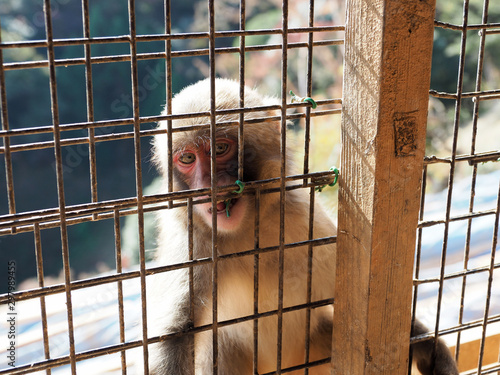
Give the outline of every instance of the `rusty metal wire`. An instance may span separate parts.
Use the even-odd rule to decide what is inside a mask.
[[[417,245],[414,284],[413,309],[414,317],[418,306],[417,302],[419,285],[438,285],[435,327],[431,333],[412,338],[412,342],[434,339],[440,336],[455,334],[455,357],[460,365],[460,358],[477,354],[469,352],[461,353],[462,333],[474,328],[481,328],[481,334],[478,338],[479,347],[477,368],[462,373],[466,374],[485,374],[496,373],[500,368],[500,357],[496,363],[484,364],[485,345],[487,326],[500,322],[499,314],[490,314],[490,303],[492,295],[492,286],[494,271],[500,269],[500,264],[495,257],[497,246],[497,233],[499,224],[500,194],[499,190],[495,206],[490,209],[476,210],[475,205],[476,189],[479,177],[477,164],[497,162],[500,157],[500,149],[477,153],[476,146],[480,103],[486,100],[500,100],[500,89],[482,90],[486,37],[499,33],[500,24],[488,22],[489,0],[484,0],[481,24],[469,24],[469,0],[463,0],[462,25],[457,25],[435,20],[435,27],[452,30],[461,34],[456,92],[440,92],[430,89],[430,95],[435,98],[455,101],[455,105],[451,151],[449,156],[425,156],[422,183],[422,195],[420,207],[420,218],[417,233]],[[426,207],[425,194],[429,177],[429,167],[435,164],[445,165],[449,168],[446,194],[446,207],[442,219],[432,220],[425,220],[424,212]],[[436,228],[444,228],[439,276],[433,277],[421,277],[422,241],[424,228]],[[480,266],[471,264],[472,226],[475,219],[493,216],[494,222],[489,265]],[[482,319],[467,321],[464,314],[465,297],[470,275],[487,274],[489,279],[485,285],[484,315]],[[466,222],[466,228],[462,270],[446,272],[447,252],[449,247],[450,225],[454,222]],[[452,199],[456,178],[457,168],[465,162],[470,166],[470,191],[468,213],[452,214]],[[460,303],[458,307],[458,319],[454,327],[440,327],[443,310],[444,283],[451,280],[461,280]],[[466,49],[469,30],[478,30],[479,43],[474,92],[464,92],[464,82],[465,62],[470,52]],[[471,146],[469,153],[458,155],[457,148],[461,119],[462,103],[469,99],[473,104]]]
[[[285,233],[285,197],[286,191],[285,187],[286,165],[286,141],[287,143],[286,132],[287,92],[288,56],[288,34],[289,4],[287,0],[282,0],[282,41],[281,76],[281,137],[280,142],[281,158],[280,162],[281,166],[280,179],[280,210],[279,223],[280,227],[279,234],[278,283],[278,310],[277,319],[278,317],[277,330],[278,334],[277,341],[277,375],[281,373],[282,366],[283,328],[283,294],[284,272],[284,255]]]
[[[40,60],[42,61],[6,63],[4,65],[4,70],[28,69],[48,67],[50,63],[46,60]],[[109,56],[91,57],[90,62],[94,64],[130,61],[133,55],[116,55],[114,56]],[[205,56],[209,54],[209,49],[203,48],[202,49],[178,51],[171,51],[171,57]],[[86,63],[85,58],[54,59],[54,66],[68,66],[81,65]],[[281,49],[281,44],[270,44],[266,45],[246,46],[244,52],[249,52],[269,50],[277,50]],[[160,59],[167,59],[166,52],[159,52],[157,53],[137,53],[135,56],[137,60]],[[20,43],[4,43],[5,48],[40,47],[47,48],[46,43],[27,42],[20,45]],[[312,42],[314,47],[324,46],[343,45],[343,40],[337,39]],[[240,48],[234,47],[220,47],[215,49],[216,54],[238,53]],[[165,37],[151,38],[137,37],[134,42],[145,41],[164,40],[169,41],[173,39]],[[289,48],[307,48],[309,43],[301,42],[289,43]],[[277,34],[279,33],[274,29],[267,32],[257,33],[248,32],[244,35]],[[132,43],[129,37],[124,37],[123,40],[116,36],[113,41]],[[327,31],[338,31],[340,28],[334,28],[322,30],[326,28],[322,28],[318,30],[312,30],[312,32]],[[224,33],[218,37],[239,36]],[[192,34],[186,34],[185,38],[178,39],[191,39]],[[83,41],[77,44],[90,44],[90,40],[87,42]],[[74,44],[61,43],[58,45],[72,45]],[[300,29],[296,32],[306,32],[306,30]],[[111,38],[105,38],[108,44]],[[95,45],[101,43],[91,43]],[[202,37],[206,38],[205,33]]]
[[[87,122],[60,125],[61,132],[69,131],[131,125],[134,123],[133,119],[122,119],[120,120],[114,120]],[[7,139],[17,136],[52,133],[52,126],[38,127],[8,130],[1,130],[0,135]],[[18,145],[9,145],[8,153],[49,148],[54,148],[54,141],[26,143]],[[148,123],[166,120],[168,121],[178,119],[198,117],[205,117],[208,113],[139,117],[139,123]],[[134,132],[123,132],[123,133],[94,136],[94,142],[99,142],[131,138],[134,138]],[[278,109],[280,106],[264,106],[247,109],[243,108],[240,110],[217,110],[215,114],[220,115],[234,113],[256,112],[268,109]],[[164,130],[140,130],[140,135],[143,137],[167,132],[167,134],[178,132],[186,131],[187,128],[181,127],[173,129],[169,132]],[[69,146],[81,144],[85,144],[90,142],[88,137],[73,138],[61,140],[61,146]],[[274,121],[278,120],[280,116],[267,116],[244,121],[244,123],[256,123]],[[322,111],[316,111],[310,114],[310,117],[324,116],[333,114],[340,113],[340,109],[331,109]],[[317,100],[318,106],[336,104],[341,104],[341,99],[332,99],[328,100]],[[308,116],[303,113],[296,113],[285,116],[289,120],[305,118]],[[237,126],[239,122],[232,122],[226,121],[218,124],[228,126]],[[288,105],[290,108],[305,107],[307,104],[296,103]],[[197,125],[196,129],[210,128],[208,123]],[[0,147],[0,154],[3,153],[7,154],[7,146]],[[193,125],[189,129],[194,130]]]
[[[3,137],[3,148],[6,176],[6,182],[8,194],[9,213],[13,214],[16,212],[13,180],[13,176],[11,154],[10,137]],[[2,131],[9,131],[7,97],[5,83],[5,73],[3,53],[3,49],[0,47],[0,105],[2,112]],[[0,32],[0,45],[2,42]]]
[[[63,264],[65,284],[66,305],[68,326],[69,346],[69,356],[72,373],[76,373],[76,355],[74,334],[73,313],[71,286],[71,280],[69,258],[69,249],[67,228],[66,215],[66,207],[64,186],[62,164],[62,157],[60,128],[57,89],[57,84],[55,68],[55,60],[54,47],[52,41],[52,21],[50,4],[50,0],[45,0],[44,5],[45,25],[47,37],[47,52],[49,63],[50,91],[53,126],[54,148],[56,163],[57,182],[60,224]]]
[[[211,331],[213,342],[213,368],[217,371],[218,330],[229,325],[253,321],[253,367],[258,367],[258,330],[260,317],[276,316],[278,323],[277,352],[278,374],[302,369],[306,375],[310,367],[329,363],[330,357],[315,362],[309,359],[310,325],[306,326],[304,337],[306,350],[303,365],[281,370],[283,313],[305,309],[308,322],[313,309],[333,303],[332,299],[311,302],[312,252],[314,247],[336,242],[336,237],[313,238],[314,188],[333,172],[310,173],[310,118],[340,113],[341,99],[318,100],[319,110],[312,112],[308,103],[287,103],[287,85],[288,51],[296,49],[307,49],[307,96],[312,96],[312,67],[313,53],[317,47],[344,44],[342,39],[313,39],[320,33],[344,31],[344,26],[314,26],[314,0],[309,1],[308,27],[288,28],[288,1],[284,0],[282,6],[282,27],[257,30],[246,30],[245,0],[240,0],[239,30],[216,31],[214,21],[214,0],[208,0],[210,26],[208,32],[172,33],[170,0],[165,1],[165,33],[153,35],[137,35],[135,15],[136,0],[128,0],[129,34],[112,37],[90,37],[89,0],[82,0],[83,38],[53,38],[50,0],[45,0],[45,23],[47,40],[0,42],[0,99],[2,123],[0,153],[4,157],[8,213],[0,216],[0,236],[33,232],[38,282],[38,287],[14,292],[16,302],[39,298],[41,312],[44,360],[8,370],[0,370],[0,374],[21,374],[38,371],[50,374],[53,367],[70,364],[71,373],[76,374],[76,362],[119,352],[122,374],[126,374],[127,351],[134,348],[142,349],[145,373],[148,368],[148,345],[182,335]],[[436,284],[438,288],[436,323],[431,333],[412,338],[412,343],[456,333],[456,358],[460,358],[461,333],[482,327],[478,368],[466,374],[487,374],[500,371],[500,364],[482,365],[487,325],[500,322],[500,314],[489,314],[493,275],[500,265],[496,260],[497,232],[492,237],[490,264],[478,267],[470,266],[471,227],[474,219],[493,216],[497,229],[499,224],[500,196],[499,191],[496,207],[486,210],[475,210],[475,192],[478,164],[497,161],[500,157],[500,150],[477,152],[475,146],[480,103],[500,99],[500,89],[482,90],[483,62],[486,37],[500,33],[500,23],[488,23],[488,4],[486,0],[481,24],[468,24],[468,0],[464,0],[463,24],[457,25],[435,20],[436,27],[461,33],[461,48],[456,92],[429,91],[433,98],[456,101],[452,151],[449,156],[426,156],[423,174],[421,209],[418,233],[413,311],[418,308],[418,286]],[[280,121],[282,129],[281,150],[281,178],[247,183],[244,194],[254,194],[257,213],[261,203],[261,194],[280,192],[280,240],[278,246],[261,247],[259,241],[259,215],[255,216],[254,248],[234,254],[217,255],[217,237],[214,230],[212,238],[212,256],[201,259],[193,259],[193,205],[211,201],[214,208],[216,192],[229,192],[233,187],[218,187],[214,177],[211,188],[173,193],[171,168],[168,177],[169,194],[144,195],[141,140],[162,133],[168,134],[168,146],[172,145],[172,135],[187,128],[172,129],[172,121],[197,116],[211,118],[209,123],[198,125],[198,129],[208,129],[215,135],[215,116],[238,113],[239,119],[222,125],[238,127],[239,146],[245,142],[245,123]],[[187,331],[148,338],[145,293],[147,276],[179,269],[189,269],[190,314],[194,314],[194,266],[212,265],[213,320],[211,324],[191,328]],[[237,54],[239,58],[240,109],[218,111],[213,103],[210,112],[172,116],[172,59],[193,56],[209,56],[211,77],[214,82],[216,55]],[[118,344],[77,353],[74,336],[72,291],[113,283],[117,285],[118,316],[120,332]],[[99,220],[113,220],[114,230],[116,273],[109,275],[71,281],[67,227]],[[54,150],[57,168],[58,206],[47,209],[20,212],[17,208],[12,164],[12,154],[44,149]],[[52,124],[10,129],[4,72],[45,67],[49,71]],[[170,209],[187,205],[189,236],[189,261],[169,266],[147,267],[144,240],[144,214],[166,208]],[[241,318],[224,321],[217,320],[217,262],[222,260],[248,256],[254,258],[254,313]],[[102,200],[98,194],[96,147],[99,143],[133,138],[135,163],[135,196],[121,199]],[[96,121],[94,116],[93,67],[98,64],[128,62],[131,68],[133,113],[129,118]],[[254,51],[280,51],[282,56],[281,77],[281,105],[245,109],[243,86],[245,79],[245,54]],[[86,122],[62,123],[59,118],[55,69],[62,66],[83,66],[85,71]],[[166,74],[166,113],[160,116],[140,116],[137,67],[139,61],[164,59]],[[85,145],[89,149],[90,204],[67,205],[65,199],[62,148],[76,145]],[[290,307],[283,307],[283,266],[285,250],[307,245],[309,256],[306,304]],[[309,236],[306,242],[286,243],[284,237],[284,203],[288,190],[310,188]],[[62,293],[66,294],[69,354],[51,359],[46,297]],[[258,310],[260,255],[272,252],[279,253],[280,296],[277,309],[263,313]],[[426,220],[424,214],[428,169],[435,164],[445,164],[449,169],[446,210],[442,219]],[[64,283],[47,286],[44,279],[41,230],[60,227],[61,235]],[[285,176],[286,121],[305,119],[303,175]],[[125,338],[124,281],[140,279],[141,289],[142,339],[129,341]],[[420,276],[423,229],[444,225],[440,272],[435,278]],[[129,215],[138,215],[140,267],[138,271],[124,271],[122,265],[120,220]],[[487,273],[488,279],[483,319],[465,321],[463,312],[464,298],[468,277]],[[445,272],[450,223],[467,222],[463,269],[455,272]],[[472,169],[469,205],[467,214],[454,215],[451,208],[457,164],[468,164]],[[461,280],[460,320],[452,327],[440,328],[445,281]],[[464,91],[463,85],[467,35],[469,30],[478,30],[480,38],[476,83],[473,91]],[[462,100],[471,100],[474,106],[472,143],[470,153],[458,155],[457,148]],[[24,48],[41,48],[47,52],[47,58],[35,61],[5,62],[3,51]],[[103,56],[91,56],[91,46],[104,44],[127,44],[131,53]],[[83,46],[83,57],[56,59],[53,49],[65,46]],[[246,37],[271,34],[282,37],[282,43],[246,46]],[[172,41],[195,39],[205,41],[207,47],[188,50],[173,50]],[[164,42],[164,49],[153,53],[138,53],[139,44],[155,41]],[[244,120],[244,113],[278,109],[279,115],[250,120]],[[239,46],[216,48],[216,40],[228,37],[239,38]],[[142,125],[167,120],[167,130],[143,129]],[[41,134],[52,135],[51,141],[28,142],[23,137]],[[291,34],[307,34],[307,42],[290,42]],[[243,176],[243,148],[239,147],[238,176]],[[86,130],[86,136],[61,137],[75,130]],[[95,130],[114,128],[113,134],[100,134]],[[8,301],[8,295],[0,295],[0,304]],[[304,110],[298,113],[286,113],[289,108]],[[212,198],[194,199],[208,195]],[[167,159],[172,163],[171,151]],[[213,226],[218,225],[214,215]]]
[[[122,264],[121,239],[120,218],[119,211],[115,209],[114,214],[114,229],[115,241],[116,263],[116,270],[117,274],[123,273]],[[118,294],[119,316],[120,338],[120,342],[125,342],[125,324],[124,315],[123,292],[123,284],[121,279],[117,283],[118,288],[117,292]],[[127,366],[126,365],[126,351],[121,351],[121,358],[122,374],[125,375]]]
[[[37,267],[38,284],[42,290],[44,287],[44,282],[43,261],[41,244],[40,231],[39,225],[35,223],[34,227],[36,259]],[[47,315],[46,308],[45,295],[40,297],[41,316],[42,324],[43,339],[44,351],[45,359],[50,359],[49,339],[47,323]],[[46,373],[50,375],[51,372],[49,368]]]
[[[245,0],[240,0],[239,30],[215,31],[214,0],[207,0],[209,11],[209,27],[208,32],[172,33],[171,0],[164,1],[165,28],[163,34],[137,35],[136,7],[140,0],[128,0],[129,34],[110,37],[92,37],[90,30],[90,6],[88,0],[82,0],[82,38],[54,38],[50,0],[44,0],[45,40],[3,42],[0,35],[0,104],[1,108],[0,155],[4,158],[8,213],[0,215],[0,236],[33,233],[38,285],[11,293],[16,301],[23,302],[38,299],[40,305],[44,360],[7,369],[0,369],[0,374],[21,374],[43,371],[50,375],[54,368],[65,365],[76,375],[80,361],[111,354],[119,355],[121,374],[131,373],[127,366],[130,349],[139,349],[144,359],[144,372],[148,372],[149,345],[181,335],[212,331],[213,344],[213,369],[217,372],[218,331],[225,326],[249,321],[253,321],[253,367],[257,369],[259,319],[276,315],[278,322],[277,372],[285,374],[295,370],[304,370],[330,362],[330,358],[311,362],[309,354],[310,329],[308,324],[304,337],[306,348],[303,365],[281,369],[283,314],[305,309],[309,321],[313,309],[333,304],[333,299],[312,301],[311,290],[313,276],[312,253],[315,247],[337,242],[335,237],[315,238],[313,234],[314,206],[314,188],[333,176],[333,171],[311,172],[309,165],[311,118],[340,114],[341,98],[317,100],[318,109],[312,112],[310,103],[287,103],[288,51],[298,49],[307,50],[307,96],[312,96],[312,68],[313,52],[317,47],[343,45],[343,39],[329,39],[318,35],[344,31],[344,26],[314,26],[314,0],[309,0],[309,21],[306,27],[288,28],[288,0],[283,1],[283,27],[247,31]],[[196,129],[209,129],[213,136],[218,125],[239,127],[238,174],[243,177],[245,124],[271,122],[281,122],[281,176],[267,180],[247,182],[244,194],[253,194],[257,213],[260,209],[262,194],[279,193],[281,204],[279,245],[261,248],[259,215],[255,215],[254,248],[236,253],[221,255],[217,253],[217,237],[215,229],[212,236],[212,253],[209,258],[193,259],[193,205],[210,202],[215,205],[217,192],[229,192],[235,187],[219,186],[213,177],[211,188],[174,192],[171,168],[167,177],[169,193],[144,196],[141,141],[163,133],[167,134],[169,149],[168,162],[172,163],[172,135],[188,130],[183,127],[172,129],[172,121],[195,117],[211,118],[209,123],[197,125]],[[166,335],[150,337],[147,330],[146,276],[186,268],[189,273],[190,315],[194,319],[194,268],[203,265],[212,266],[213,321],[209,324]],[[212,106],[209,112],[172,115],[172,59],[206,55],[210,63],[210,77],[214,83],[216,57],[223,54],[233,54],[239,56],[240,108],[225,110],[215,108],[212,89]],[[102,285],[116,285],[117,317],[119,332],[118,344],[84,351],[78,350],[75,343],[74,292]],[[5,72],[37,68],[46,68],[49,74],[52,123],[40,126],[23,125],[14,129],[9,126]],[[34,210],[21,210],[16,207],[16,190],[14,184],[12,155],[46,149],[54,150],[58,199],[57,206]],[[113,222],[115,270],[111,274],[75,280],[71,278],[68,227],[103,220]],[[146,262],[144,215],[163,209],[172,209],[187,206],[189,261],[172,265],[150,267]],[[220,322],[217,317],[217,261],[250,256],[254,261],[254,305],[252,315]],[[135,164],[135,195],[125,198],[104,200],[98,193],[96,148],[99,144],[126,139],[133,140]],[[99,64],[129,62],[131,74],[132,114],[127,118],[96,120],[94,98],[95,66]],[[282,102],[278,105],[246,108],[243,96],[247,53],[255,51],[276,51],[281,54]],[[85,95],[86,121],[65,123],[59,117],[56,69],[63,66],[82,66],[85,72]],[[139,110],[138,62],[153,59],[165,59],[166,110],[163,115],[141,116]],[[65,178],[62,151],[68,146],[82,145],[88,150],[90,202],[81,204],[67,204],[64,187]],[[309,253],[307,300],[305,304],[283,307],[283,267],[285,250],[306,246]],[[309,236],[305,242],[287,243],[284,236],[284,204],[287,192],[296,189],[310,189]],[[258,306],[259,294],[259,266],[261,254],[279,253],[280,294],[277,309],[260,313]],[[57,227],[61,234],[61,254],[63,262],[63,281],[53,285],[47,285],[44,269],[42,246],[42,231]],[[65,294],[68,354],[54,358],[48,318],[49,296]],[[303,174],[286,176],[286,127],[289,120],[304,120],[306,130]],[[123,268],[121,223],[128,215],[138,215],[139,269],[132,271]],[[125,282],[136,279],[140,281],[140,338],[133,340],[126,336]],[[3,50],[16,50],[24,48],[36,48],[46,51],[48,57],[29,61],[5,61]],[[105,44],[129,46],[129,53],[103,56],[92,55],[91,47]],[[247,46],[246,37],[280,35],[281,43]],[[81,45],[83,54],[73,58],[56,58],[55,48]],[[173,40],[201,40],[203,48],[175,50],[172,45]],[[149,53],[138,53],[139,45],[149,42],[164,42],[164,49]],[[239,46],[216,48],[216,39],[239,38]],[[270,111],[279,114],[249,120],[244,118],[245,113]],[[238,114],[238,120],[216,124],[215,117]],[[166,120],[167,130],[152,129],[146,125]],[[308,35],[305,42],[289,42],[290,35]],[[0,304],[8,303],[9,295],[1,294]],[[31,141],[40,135],[45,135],[44,141]],[[85,131],[76,137],[74,131]],[[218,224],[214,215],[213,228]],[[293,109],[295,113],[287,113],[287,109]]]

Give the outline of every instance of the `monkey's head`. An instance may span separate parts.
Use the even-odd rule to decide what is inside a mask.
[[[172,129],[180,129],[172,133],[172,147],[173,161],[172,168],[174,191],[211,187],[211,154],[215,151],[217,159],[216,168],[218,186],[234,185],[238,177],[238,126],[223,124],[229,122],[239,121],[239,113],[217,115],[216,144],[215,150],[211,150],[210,131],[208,127],[200,129],[199,125],[210,123],[210,118],[206,116],[192,117],[172,122]],[[271,122],[246,123],[244,128],[243,165],[243,182],[271,178],[280,176],[280,120]],[[217,228],[222,232],[233,232],[240,228],[246,217],[250,219],[254,209],[253,198],[248,194],[229,200],[224,192],[217,200]],[[172,99],[172,114],[205,113],[210,112],[210,81],[206,79],[185,88]],[[236,109],[240,107],[239,84],[235,81],[223,79],[215,79],[215,101],[218,110]],[[154,160],[166,181],[169,167],[168,158],[168,143],[166,134],[156,135],[154,142]],[[257,91],[245,87],[244,103],[246,108],[266,106],[278,104],[275,98],[261,95]],[[195,213],[210,227],[212,222],[212,203],[208,202],[201,204],[195,204]],[[277,111],[245,112],[245,120],[278,115]],[[263,209],[267,209],[273,201],[267,193],[262,202]],[[167,129],[167,122],[162,120],[159,124],[159,129]]]

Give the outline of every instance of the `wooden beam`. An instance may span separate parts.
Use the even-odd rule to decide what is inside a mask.
[[[415,244],[428,108],[435,0],[347,0],[342,129],[342,155],[339,197],[339,224],[337,248],[337,274],[332,359],[334,374],[406,374],[408,366],[412,280]]]

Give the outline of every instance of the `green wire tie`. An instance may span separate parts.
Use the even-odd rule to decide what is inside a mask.
[[[225,201],[225,205],[226,215],[228,219],[230,216],[229,206],[231,201],[231,199],[229,199]]]
[[[232,193],[240,194],[243,192],[245,185],[245,183],[239,180],[237,180],[236,179],[235,184],[238,185],[238,189],[237,190],[233,190]],[[229,206],[231,202],[231,199],[229,199],[225,201],[225,209],[227,218],[231,217],[230,216]]]
[[[313,109],[316,109],[317,105],[317,103],[312,98],[308,97],[304,98],[296,96],[293,92],[294,91],[290,90],[291,100],[292,103],[297,102],[307,102],[311,103]]]
[[[321,192],[327,186],[333,187],[337,183],[339,175],[339,171],[336,167],[332,167],[331,166],[330,171],[333,171],[335,175],[333,182],[327,185],[317,186],[315,189],[316,191]]]
[[[239,180],[236,180],[235,183],[239,187],[238,190],[233,190],[232,192],[237,194],[241,194],[243,192],[245,185],[245,183]]]

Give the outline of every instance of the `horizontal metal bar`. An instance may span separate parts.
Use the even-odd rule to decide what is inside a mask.
[[[486,375],[493,374],[498,375],[498,371],[500,371],[500,362],[496,362],[491,364],[481,366],[481,375]],[[462,375],[477,375],[478,373],[478,369],[472,369],[474,370],[470,370],[463,372],[459,373]]]
[[[206,331],[212,329],[212,324],[206,324],[206,325],[189,328],[184,330],[160,336],[158,336],[148,339],[148,344],[160,342],[190,334],[194,334]],[[279,310],[275,309],[264,312],[257,313],[238,318],[218,322],[218,327],[223,327],[245,322],[252,321],[256,319],[269,317],[277,314]],[[281,310],[283,314],[295,311],[304,310],[302,309],[312,308],[312,309],[334,304],[334,299],[332,298],[302,304],[286,307]]]
[[[112,275],[94,277],[83,280],[79,280],[70,282],[71,290],[73,291],[116,282],[135,279],[139,279],[140,275],[140,270],[135,271],[130,271]],[[5,293],[0,295],[0,304],[7,303],[12,296],[16,302],[62,293],[65,291],[65,284],[57,284],[55,285],[13,292],[9,294]],[[211,263],[213,258],[204,258],[184,262],[173,265],[147,268],[145,272],[147,276],[155,275],[161,272],[165,272],[199,266]],[[337,242],[335,236],[303,241],[295,243],[285,244],[285,250],[307,245],[316,246],[320,246]],[[276,245],[271,247],[250,250],[232,254],[227,254],[220,259],[243,257],[258,254],[273,252],[279,249]]]
[[[307,369],[319,366],[325,364],[327,364],[331,363],[331,357],[328,357],[323,359],[309,362],[304,364],[299,365],[281,369],[280,373],[282,374],[296,371],[308,368]],[[274,372],[269,372],[262,375],[270,375],[277,374],[277,372],[273,371]]]
[[[45,68],[49,66],[48,60],[40,60],[36,61],[4,63],[4,71],[23,69]],[[99,64],[117,62],[131,62],[131,54],[118,55],[91,57],[89,61],[93,64]],[[209,48],[201,48],[201,49],[177,51],[171,51],[171,58],[177,57],[204,56],[209,54]],[[67,66],[85,65],[88,61],[83,57],[81,58],[57,59],[53,62],[56,67],[60,66],[69,67]],[[249,46],[245,47],[245,52],[272,50],[279,50],[282,48],[281,44],[270,44],[268,45],[263,45]],[[166,59],[166,52],[159,52],[157,53],[136,53],[137,60]],[[312,45],[316,47],[323,46],[327,46],[340,45],[344,44],[344,39],[336,39],[332,40],[314,41]],[[216,54],[233,53],[240,53],[240,47],[221,47],[215,49]],[[306,48],[310,45],[306,42],[296,42],[287,44],[289,49],[302,48]]]
[[[60,132],[92,129],[129,125],[133,125],[133,118],[122,119],[61,124],[60,128]],[[0,130],[0,137],[9,137],[49,133],[53,132],[53,125],[44,125],[46,126],[32,127],[17,129]],[[190,113],[170,115],[149,116],[139,117],[140,123],[150,123],[168,120],[179,120],[189,118],[207,117],[211,114],[208,112],[198,112],[194,113]],[[276,110],[282,108],[278,105],[270,105],[268,106],[250,107],[230,109],[220,109],[216,111],[216,115],[225,115]],[[338,98],[334,99],[316,100],[317,106],[323,106],[342,103],[342,99]],[[258,122],[255,120],[268,121],[274,121],[275,117],[261,117],[244,121],[249,122]],[[305,103],[292,103],[288,105],[291,108],[312,106],[307,102]],[[180,127],[172,130],[174,132],[194,130],[192,126],[189,127]],[[311,116],[318,116],[314,113],[324,114],[320,111],[311,112]],[[219,126],[225,126],[229,124],[228,122],[220,122]],[[0,147],[0,152],[4,151],[4,147]]]
[[[438,333],[439,336],[447,335],[465,331],[471,329],[475,328],[482,327],[483,323],[483,318],[471,321],[467,323],[462,323],[456,326],[441,330]],[[430,332],[411,337],[410,341],[412,344],[417,342],[426,341],[434,338],[434,331]],[[490,324],[500,322],[500,314],[496,314],[498,315],[493,315],[489,317],[487,323]]]
[[[484,30],[500,28],[500,23],[475,24],[465,25],[466,26],[454,24],[440,21],[435,21],[434,24],[437,27],[445,29],[449,29],[458,31],[462,31],[465,27],[466,30]]]
[[[86,221],[92,221],[112,218],[114,210],[120,210],[120,215],[128,215],[136,213],[133,209],[137,204],[137,198],[125,198],[120,199],[67,206],[65,211],[68,221],[68,225]],[[33,230],[32,226],[35,222],[40,224],[40,230],[59,226],[59,208],[52,208],[21,213],[9,214],[0,216],[0,235],[12,234],[12,231],[21,232]],[[163,208],[156,204],[164,202],[184,200],[188,198],[203,197],[211,194],[211,188],[199,189],[144,196],[144,212],[156,211]],[[285,182],[301,181],[309,178],[311,183],[290,185],[285,188],[291,190],[302,188],[320,186],[325,184],[325,178],[333,179],[335,171],[324,171],[305,174],[294,175],[285,177]],[[243,194],[250,194],[258,187],[262,193],[276,192],[277,188],[268,188],[280,179],[278,178],[247,182]],[[235,186],[219,187],[218,192],[231,192]],[[76,217],[83,218],[90,215],[90,217],[78,222],[72,221]],[[200,204],[210,200],[208,199],[198,200],[193,204]],[[186,202],[178,203],[175,207],[186,205]],[[97,214],[97,219],[91,216]]]
[[[467,161],[471,166],[475,164],[489,162],[493,162],[497,161],[500,157],[500,150],[494,150],[492,151],[484,152],[471,155],[464,154],[462,155],[457,155],[454,160],[456,162]],[[436,164],[441,163],[447,164],[451,164],[453,158],[449,157],[438,157],[434,155],[429,156],[424,156],[424,165]]]
[[[55,47],[94,44],[131,43],[130,35],[123,35],[119,36],[82,38],[68,38],[54,39],[52,43]],[[155,34],[147,35],[138,35],[135,39],[138,43],[143,42],[162,41],[209,38],[209,33],[203,32],[196,32],[194,33]],[[274,28],[272,29],[244,30],[220,31],[215,33],[216,38],[238,37],[245,36],[267,35],[282,34],[282,28]],[[293,28],[288,29],[288,33],[294,33],[341,32],[345,31],[345,26],[315,26],[311,27]],[[0,42],[0,48],[6,49],[9,48],[34,48],[47,47],[47,40],[35,40],[33,41],[11,42]]]
[[[490,266],[482,266],[484,267],[471,268],[464,270],[444,275],[443,280],[448,280],[467,276],[484,272],[488,272],[490,270]],[[414,279],[413,286],[432,283],[437,283],[441,280],[438,276],[434,278],[418,279]],[[500,263],[498,263],[493,266],[493,269],[500,269]]]
[[[54,141],[42,141],[15,145],[11,145],[9,148],[10,153],[17,152],[35,150],[45,149],[54,147]],[[95,143],[125,139],[129,139],[134,137],[134,131],[117,133],[102,135],[94,135],[94,141]],[[78,137],[74,138],[61,140],[61,146],[64,147],[90,143],[88,137]],[[199,130],[210,127],[208,123],[194,126],[176,128],[171,131],[174,133],[185,131],[192,131]],[[310,117],[317,117],[337,114],[341,114],[341,108],[322,111],[316,111],[310,114]],[[158,134],[166,134],[168,130],[162,129],[154,129],[152,130],[141,130],[139,133],[141,137],[151,137]],[[244,123],[262,123],[280,120],[279,116],[273,117],[266,117],[255,119],[244,120]],[[306,113],[297,113],[287,115],[286,119],[293,120],[300,119],[306,117]],[[240,122],[233,121],[231,122],[221,122],[217,126],[237,126]],[[0,154],[5,153],[5,147],[0,147]],[[128,121],[120,125],[132,125]],[[8,135],[4,135],[6,138]]]
[[[471,219],[496,214],[496,209],[489,209],[491,210],[478,211],[450,217],[449,222],[454,222],[458,221]],[[419,222],[417,228],[424,228],[446,223],[445,218],[440,220],[433,220],[423,221]]]
[[[471,98],[477,100],[486,100],[497,99],[500,94],[500,90],[483,90],[485,91],[465,92],[460,94],[461,99],[466,99]],[[458,100],[458,94],[456,93],[439,92],[435,90],[430,90],[429,93],[432,96],[438,98],[447,99]]]

